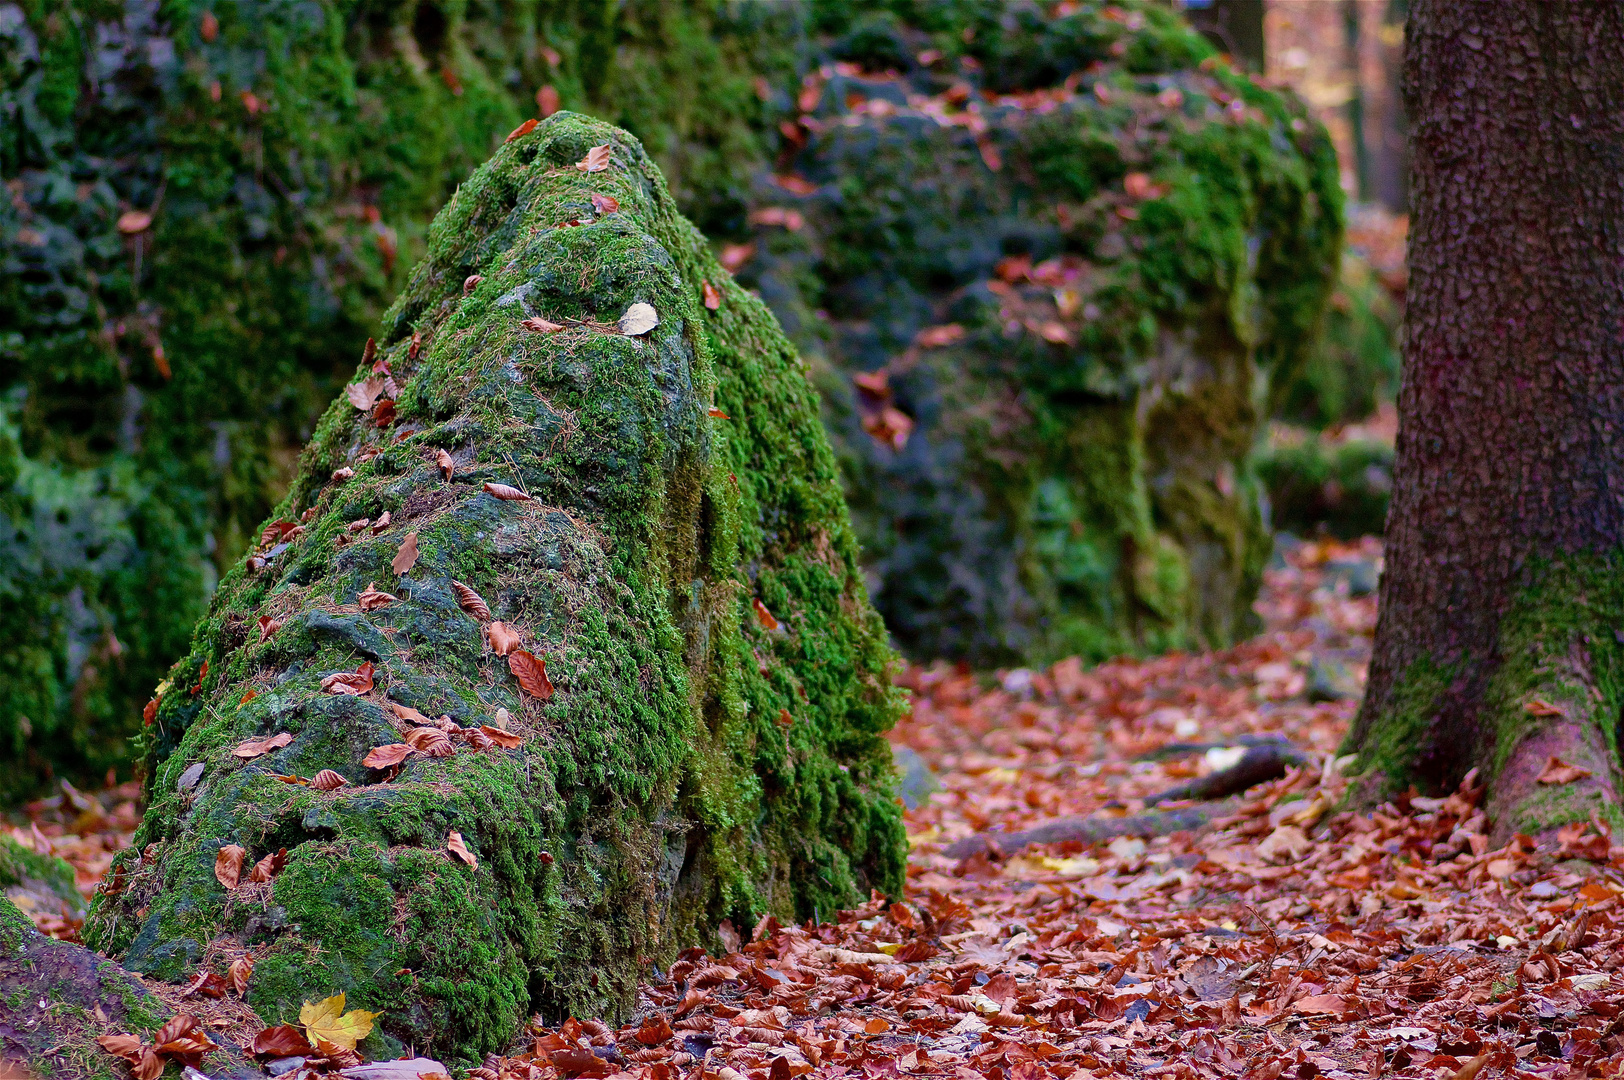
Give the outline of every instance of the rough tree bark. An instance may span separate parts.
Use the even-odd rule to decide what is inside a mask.
[[[1624,266],[1624,9],[1612,4],[1454,3],[1423,0],[1411,10],[1405,96],[1414,125],[1410,288],[1396,464],[1381,608],[1367,695],[1349,742],[1377,791],[1413,783],[1434,789],[1451,786],[1476,766],[1490,782],[1490,811],[1500,833],[1537,833],[1599,811],[1615,816],[1619,784],[1617,733],[1624,694]],[[1553,755],[1590,773],[1567,784],[1538,781]]]
[[[372,1054],[410,1044],[463,1058],[507,1045],[530,1014],[623,1012],[641,973],[687,944],[713,942],[720,918],[810,917],[901,885],[904,844],[885,730],[900,710],[882,625],[868,603],[813,388],[768,310],[734,283],[674,206],[658,170],[625,131],[563,112],[506,145],[464,184],[431,228],[429,255],[385,319],[377,354],[320,423],[291,492],[258,551],[223,580],[209,615],[157,699],[148,760],[151,805],[131,852],[115,866],[86,926],[87,940],[133,970],[171,982],[253,952],[249,1002],[268,1024],[296,1019],[301,1002],[344,990],[353,1004],[383,1012]],[[240,885],[224,886],[216,862],[230,844],[246,849]],[[370,750],[392,743],[419,747],[397,769],[367,765]],[[544,667],[551,689],[511,651],[500,621]],[[250,866],[285,850],[285,864],[266,881],[249,881]],[[636,304],[653,308],[655,327],[629,325]],[[269,751],[245,759],[244,741],[270,738]]]

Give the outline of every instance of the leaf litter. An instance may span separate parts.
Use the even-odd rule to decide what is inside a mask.
[[[1346,565],[1379,561],[1379,544],[1303,543],[1270,569],[1257,607],[1267,631],[1227,651],[978,675],[945,664],[910,668],[898,679],[914,692],[915,707],[891,738],[934,772],[939,789],[905,814],[910,846],[906,894],[790,927],[769,918],[745,934],[724,923],[721,956],[690,948],[641,987],[635,1010],[618,1030],[588,1018],[531,1027],[525,1042],[468,1074],[481,1079],[615,1077],[625,1080],[788,1080],[811,1077],[1087,1078],[1113,1076],[1279,1080],[1562,1078],[1617,1075],[1624,1064],[1624,918],[1624,854],[1602,820],[1569,825],[1541,844],[1521,835],[1494,847],[1475,776],[1450,793],[1404,793],[1366,814],[1336,809],[1348,783],[1336,753],[1354,713],[1375,620],[1374,597],[1350,595]],[[1121,820],[1141,812],[1148,797],[1233,763],[1238,750],[1263,737],[1287,737],[1306,761],[1216,807],[1218,816],[1199,831],[987,849],[956,860],[945,849],[968,836],[1010,834],[1068,815]],[[128,783],[94,799],[75,792],[28,804],[11,834],[31,848],[68,857],[88,895],[112,851],[129,843],[137,811]],[[31,912],[43,929],[71,940],[78,927]],[[485,726],[453,739],[507,736]]]

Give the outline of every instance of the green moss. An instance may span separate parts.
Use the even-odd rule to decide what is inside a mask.
[[[10,952],[39,932],[29,918],[20,911],[12,901],[0,893],[0,951]]]
[[[1392,484],[1393,445],[1372,439],[1336,439],[1299,429],[1279,432],[1283,436],[1258,454],[1257,472],[1268,493],[1274,527],[1307,536],[1322,530],[1343,539],[1383,533]]]
[[[561,112],[470,175],[428,232],[428,252],[385,317],[379,350],[400,386],[394,428],[378,429],[341,396],[319,423],[279,515],[307,531],[230,570],[160,701],[150,743],[151,805],[135,843],[153,857],[123,856],[131,885],[95,906],[86,935],[132,968],[168,980],[185,976],[209,942],[235,938],[258,957],[250,1002],[267,1021],[293,1017],[303,1001],[343,989],[356,1005],[385,1011],[380,1035],[470,1058],[508,1044],[530,1014],[625,1012],[644,967],[710,935],[718,919],[801,918],[901,888],[904,846],[885,731],[900,711],[882,626],[866,599],[834,464],[801,363],[765,307],[730,281],[676,205],[638,141],[603,123]],[[409,760],[393,780],[360,764],[371,747],[400,739],[386,700],[473,727],[508,709],[524,746]],[[453,579],[474,587],[545,663],[557,692],[545,705],[527,696],[450,592]],[[229,898],[213,876],[217,851],[229,842],[258,857],[286,847],[288,864],[268,887]],[[322,677],[374,662],[378,689],[363,699],[320,693]],[[602,329],[639,301],[657,309],[660,324],[641,339]],[[232,754],[239,741],[286,731],[291,744],[245,763]],[[279,781],[327,767],[353,781],[329,794]],[[373,580],[401,599],[365,612],[356,597]],[[614,151],[607,171],[586,174],[573,166],[602,143]],[[588,322],[550,335],[521,328],[527,316]],[[389,567],[409,530],[420,556],[404,577]],[[479,864],[466,867],[445,850],[450,830],[460,832]],[[506,502],[483,492],[485,482],[521,487],[534,499]],[[348,523],[388,511],[393,523],[378,535]],[[699,306],[704,281],[722,288],[719,310]],[[752,611],[758,600],[784,625],[770,634]],[[284,620],[263,642],[254,622],[261,614]],[[457,461],[449,483],[433,461],[436,448]],[[617,198],[619,212],[596,213],[590,194]],[[205,765],[195,789],[178,790],[185,769]]]
[[[1406,670],[1391,693],[1389,709],[1366,728],[1364,718],[1349,734],[1343,748],[1344,753],[1358,753],[1357,769],[1374,777],[1384,790],[1400,790],[1418,781],[1426,785],[1426,778],[1418,774],[1418,766],[1435,734],[1433,720],[1439,702],[1455,680],[1457,672],[1453,667],[1440,666],[1429,660],[1421,660]]]

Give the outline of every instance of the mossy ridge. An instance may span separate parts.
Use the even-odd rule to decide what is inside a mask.
[[[323,417],[279,515],[307,529],[257,572],[243,563],[225,577],[189,656],[174,667],[150,736],[151,806],[122,868],[128,886],[96,903],[86,934],[132,968],[174,980],[190,972],[209,940],[235,935],[259,956],[249,1001],[270,1023],[296,1014],[301,1000],[343,989],[355,1004],[387,1011],[381,1030],[468,1055],[505,1046],[532,1010],[585,1015],[628,1007],[640,967],[708,936],[719,917],[810,916],[901,885],[904,843],[883,732],[901,709],[879,620],[867,604],[830,454],[800,362],[764,307],[731,282],[684,219],[636,139],[603,123],[561,113],[503,149],[461,187],[429,232],[429,253],[387,316],[380,351],[402,385],[394,430],[377,431],[342,397]],[[358,782],[368,747],[400,738],[380,703],[384,698],[473,725],[505,706],[527,737],[522,749],[409,761],[396,781],[321,792],[283,784],[276,775],[332,768]],[[450,594],[451,578],[469,583],[546,658],[559,694],[543,707],[522,695]],[[262,898],[227,897],[212,875],[216,850],[240,842],[255,856],[287,846],[289,863]],[[646,341],[580,328],[542,335],[518,326],[525,316],[614,321],[632,301],[653,303],[662,320]],[[369,699],[320,695],[319,678],[373,660],[379,691]],[[230,755],[238,741],[279,731],[294,735],[291,745],[245,764]],[[418,566],[397,582],[388,565],[407,530],[418,533]],[[458,828],[481,862],[477,871],[453,862],[443,849],[448,829]],[[373,579],[402,601],[365,614],[353,599]],[[573,165],[598,143],[614,148],[609,170],[584,174]],[[526,488],[534,502],[500,501],[480,490],[486,480]],[[377,537],[348,523],[387,511],[395,522]],[[785,626],[771,634],[751,612],[758,598]],[[457,459],[453,480],[441,481],[430,447]],[[253,621],[262,614],[287,620],[263,643]],[[719,311],[699,307],[703,281],[722,289]],[[179,791],[181,773],[200,761],[206,772],[192,791]],[[616,197],[619,212],[597,213],[590,194]]]
[[[1619,765],[1618,717],[1624,714],[1624,646],[1617,629],[1624,625],[1624,552],[1546,558],[1526,568],[1524,584],[1501,619],[1495,661],[1484,670],[1470,673],[1444,661],[1419,661],[1402,675],[1390,695],[1395,707],[1349,734],[1345,750],[1361,753],[1356,765],[1374,788],[1366,794],[1391,793],[1414,784],[1426,791],[1431,785],[1429,766],[1435,760],[1463,761],[1481,769],[1492,793],[1521,746],[1562,724],[1578,728],[1580,739],[1600,749],[1615,790]],[[1498,835],[1519,832],[1536,835],[1595,814],[1623,829],[1624,817],[1595,784],[1577,783],[1534,788],[1490,807]],[[1429,747],[1433,717],[1447,695],[1466,692],[1468,679],[1484,686],[1479,720],[1472,731],[1448,733],[1452,744],[1467,739],[1467,746]]]
[[[1058,17],[1022,7],[997,24],[971,16],[978,67],[882,60],[884,38],[900,56],[945,39],[921,12],[886,15],[848,30],[852,64],[824,67],[804,92],[818,94],[794,167],[816,190],[803,194],[778,184],[760,195],[802,215],[803,228],[759,228],[757,256],[741,271],[777,308],[815,364],[881,611],[907,651],[997,664],[1224,643],[1246,634],[1268,544],[1252,454],[1273,385],[1290,385],[1307,362],[1338,262],[1342,203],[1332,148],[1300,103],[1233,72],[1174,14],[1149,5],[1081,5]],[[897,403],[918,425],[901,454],[871,439],[859,422],[875,412],[847,382],[852,374],[885,370]],[[921,348],[919,331],[952,322],[966,331],[959,340]],[[1130,172],[1157,194],[1147,198],[1124,192]],[[1036,274],[1003,260],[1023,258],[1048,272]],[[961,112],[941,112],[955,92]]]

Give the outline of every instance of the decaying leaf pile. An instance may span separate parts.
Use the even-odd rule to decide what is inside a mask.
[[[489,1057],[476,1077],[779,1080],[800,1076],[1149,1077],[1345,1078],[1564,1077],[1614,1075],[1624,1051],[1615,1027],[1624,996],[1611,977],[1624,948],[1624,851],[1594,827],[1573,827],[1542,849],[1521,838],[1491,848],[1473,785],[1446,798],[1405,797],[1365,816],[1330,809],[1343,784],[1332,756],[1354,708],[1353,690],[1326,685],[1325,668],[1343,664],[1356,682],[1375,616],[1373,597],[1349,595],[1379,552],[1365,545],[1307,544],[1269,574],[1260,607],[1269,632],[1227,652],[1003,674],[997,686],[947,667],[909,671],[917,705],[895,736],[938,768],[942,791],[907,816],[913,850],[903,902],[874,901],[822,924],[720,931],[728,952],[714,959],[692,950],[639,993],[638,1012],[618,1031],[590,1019],[532,1028],[513,1054]],[[1172,744],[1220,744],[1263,733],[1286,733],[1319,762],[1250,792],[1210,833],[1037,848],[956,862],[940,853],[949,842],[995,826],[1007,834],[1065,813],[1132,814],[1142,798],[1222,762],[1222,751],[1135,761]],[[94,868],[100,816],[64,814],[62,801],[30,804],[35,823],[12,835]]]

